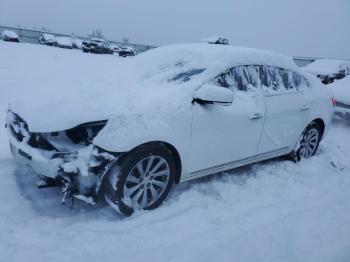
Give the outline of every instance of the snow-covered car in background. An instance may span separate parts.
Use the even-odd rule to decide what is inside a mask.
[[[229,40],[227,38],[212,36],[214,37],[210,37],[206,39],[202,39],[201,42],[205,42],[211,44],[216,44],[229,45]]]
[[[21,41],[19,36],[13,31],[8,30],[4,30],[1,34],[1,38],[5,41],[14,42],[19,42]]]
[[[137,53],[134,48],[125,46],[121,47],[118,47],[120,48],[114,50],[114,52],[118,54],[118,55],[122,57],[135,56]]]
[[[72,37],[71,39],[72,47],[76,49],[82,49],[83,47],[82,42],[84,42],[80,39],[76,37]]]
[[[74,80],[71,85],[61,86],[61,90],[53,95],[43,87],[42,91],[32,95],[41,99],[33,101],[32,97],[19,96],[17,101],[12,101],[6,120],[12,154],[17,161],[29,165],[42,179],[40,187],[61,185],[65,199],[72,197],[91,203],[103,198],[115,209],[125,215],[131,215],[135,210],[156,208],[164,201],[174,184],[232,169],[241,166],[284,155],[290,155],[296,160],[313,156],[321,140],[327,132],[334,112],[330,90],[324,87],[317,78],[298,69],[290,57],[260,50],[224,45],[210,45],[201,43],[166,46],[148,51],[124,62],[121,70],[113,70],[103,87],[98,80],[95,87],[77,87]]]
[[[71,40],[69,37],[61,36],[60,37],[56,37],[57,45],[57,47],[69,49],[72,49],[73,48]]]
[[[350,116],[350,75],[347,76],[339,80],[337,80],[333,83],[328,85],[329,86],[333,92],[336,100],[336,110],[337,114],[342,115],[346,115]]]
[[[319,59],[304,67],[302,68],[306,71],[312,74],[317,76],[324,84],[328,84],[332,83],[336,80],[338,80],[344,78],[345,76],[350,74],[350,61],[343,60],[327,59]]]
[[[57,44],[56,37],[52,34],[44,33],[40,35],[39,39],[39,43],[44,45],[53,46],[57,46]]]
[[[82,42],[82,46],[83,52],[86,52],[98,54],[112,54],[115,52],[111,48],[108,42],[103,39],[96,38],[92,38],[90,41],[84,41]]]

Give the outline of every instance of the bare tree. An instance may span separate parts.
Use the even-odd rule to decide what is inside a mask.
[[[42,26],[40,30],[43,31],[50,32],[52,31],[48,28],[44,26]]]
[[[87,36],[91,37],[100,38],[104,38],[102,31],[102,29],[95,29]]]

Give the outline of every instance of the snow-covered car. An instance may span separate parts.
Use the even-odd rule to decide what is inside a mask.
[[[19,36],[13,31],[8,30],[4,30],[1,34],[1,38],[5,41],[14,42],[19,42],[21,41]]]
[[[118,55],[118,51],[119,51],[121,47],[117,45],[113,44],[111,44],[110,47],[116,55],[117,53]]]
[[[349,75],[339,80],[333,82],[333,83],[329,84],[329,86],[333,92],[336,100],[336,112],[340,114],[340,115],[344,115],[345,114],[350,116],[350,75]]]
[[[304,67],[302,68],[306,71],[312,74],[317,76],[324,84],[328,84],[332,83],[336,80],[338,80],[344,78],[345,76],[350,74],[350,61],[343,60],[329,59],[319,59],[315,61]]]
[[[81,39],[74,37],[71,38],[72,47],[76,49],[82,49],[83,47],[82,43],[83,41]]]
[[[57,45],[57,47],[69,49],[72,49],[73,48],[71,40],[69,37],[61,36],[60,37],[56,37]]]
[[[201,42],[205,42],[211,44],[216,44],[229,45],[229,40],[227,38],[212,36],[214,37],[205,38],[207,39],[202,39]]]
[[[39,39],[39,43],[45,45],[52,46],[56,46],[57,44],[56,37],[52,34],[44,33],[40,35]]]
[[[111,48],[108,42],[103,39],[95,38],[93,38],[89,41],[84,41],[82,42],[82,46],[83,52],[87,52],[99,54],[112,54],[115,52]]]
[[[334,107],[331,92],[315,77],[299,69],[289,57],[255,49],[225,45],[211,45],[200,43],[165,46],[150,50],[126,61],[120,69],[103,75],[106,82],[102,87],[100,81],[91,82],[89,88],[77,87],[77,81],[73,81],[70,87],[68,80],[54,94],[45,88],[29,96],[21,96],[11,102],[6,121],[12,155],[17,161],[30,166],[41,178],[40,187],[60,185],[64,194],[63,199],[76,198],[92,204],[103,198],[116,210],[125,215],[131,215],[135,210],[156,208],[163,202],[175,184],[280,156],[288,155],[297,160],[314,156],[322,138],[326,135],[334,112]],[[35,101],[32,97],[41,97]]]
[[[119,55],[119,56],[123,57],[134,56],[136,55],[136,51],[132,47],[128,47],[124,46],[125,47],[120,47],[116,50],[113,51]]]

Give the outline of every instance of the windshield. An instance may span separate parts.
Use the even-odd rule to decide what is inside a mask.
[[[186,82],[190,80],[195,76],[200,74],[206,70],[204,69],[193,69],[179,73],[176,75],[171,79],[169,81],[175,82],[177,81],[182,82]]]

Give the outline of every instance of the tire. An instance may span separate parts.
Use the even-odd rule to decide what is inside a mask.
[[[301,138],[298,147],[295,151],[295,156],[297,161],[299,161],[302,159],[307,159],[315,155],[316,152],[318,148],[322,135],[322,131],[320,125],[315,122],[311,122],[305,129],[301,136]]]
[[[115,209],[125,216],[131,216],[135,210],[151,210],[156,208],[161,205],[168,195],[174,183],[176,168],[174,158],[170,150],[162,143],[145,145],[141,146],[131,151],[121,158],[113,165],[107,178],[106,185],[104,193],[106,201]]]

